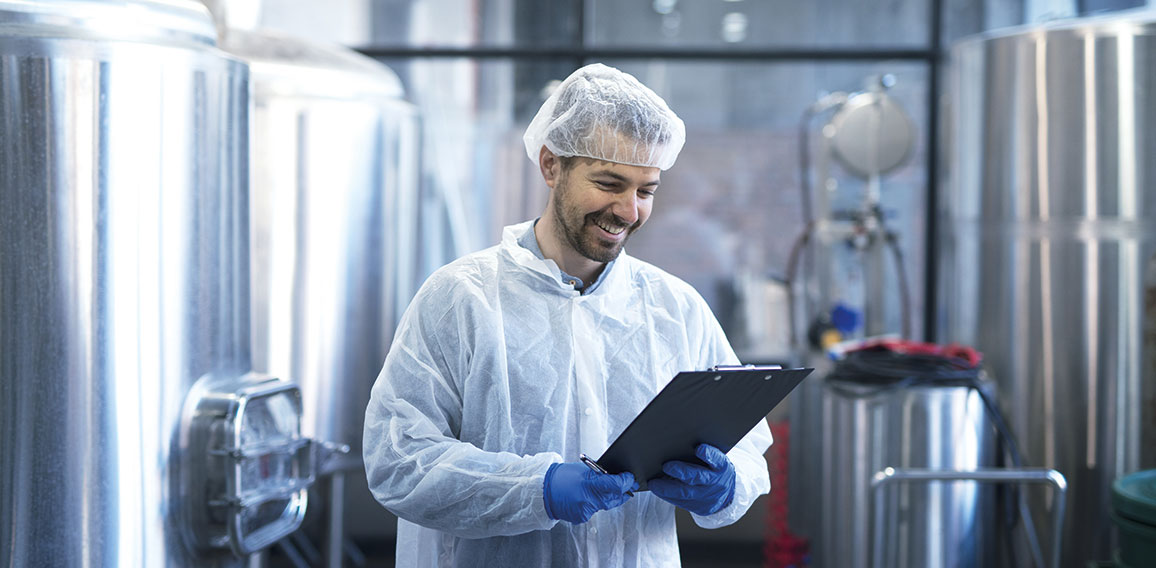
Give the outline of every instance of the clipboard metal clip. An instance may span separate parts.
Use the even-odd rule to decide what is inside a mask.
[[[717,365],[710,369],[712,371],[726,371],[747,370],[751,371],[770,370],[782,370],[782,366],[777,364],[761,365],[749,365]]]

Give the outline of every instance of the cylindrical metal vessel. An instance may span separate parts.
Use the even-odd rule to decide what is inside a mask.
[[[973,470],[994,465],[994,431],[978,390],[964,386],[925,386],[909,387],[867,385],[829,378],[822,379],[821,442],[818,487],[818,531],[810,536],[812,564],[824,567],[869,568],[876,553],[884,560],[882,566],[895,568],[936,566],[991,567],[996,556],[993,490],[970,481],[898,486],[890,489],[886,502],[894,506],[889,511],[873,512],[872,476],[885,468],[926,468],[938,470]],[[883,531],[883,551],[873,551],[872,530]],[[876,515],[886,520],[880,527]]]
[[[215,31],[207,11],[197,2],[132,0],[105,3],[74,1],[33,2],[0,0],[0,255],[0,543],[0,566],[203,566],[237,561],[231,554],[195,557],[181,524],[188,503],[180,495],[179,425],[188,390],[203,374],[239,375],[250,369],[246,187],[247,67],[215,49]]]
[[[307,436],[351,445],[353,449],[345,463],[350,469],[360,463],[363,422],[369,393],[390,344],[397,319],[414,291],[414,260],[417,195],[418,124],[415,107],[404,101],[400,80],[389,68],[344,48],[319,45],[271,33],[227,30],[221,46],[250,64],[252,85],[251,190],[253,354],[255,370],[282,377],[291,376],[300,384],[305,405],[302,428]]]
[[[1001,390],[1001,402],[1029,465],[1056,469],[1068,478],[1070,498],[1064,535],[1063,566],[1074,567],[1111,558],[1110,485],[1114,478],[1156,464],[1156,262],[1156,61],[1156,23],[1114,17],[1022,29],[963,40],[951,53],[949,181],[940,204],[939,340],[969,343],[981,351]],[[1046,511],[1037,507],[1037,526],[1047,527]]]

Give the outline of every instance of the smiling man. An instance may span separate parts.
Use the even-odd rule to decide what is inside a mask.
[[[560,158],[543,145],[539,157],[540,168],[547,185],[552,190],[544,214],[533,230],[544,256],[554,260],[563,272],[590,281],[602,271],[607,263],[617,258],[629,236],[643,224],[649,216],[660,176],[660,168],[634,166],[587,158]]]
[[[377,500],[398,516],[397,566],[679,566],[674,508],[688,509],[699,526],[714,528],[735,522],[770,485],[764,454],[772,439],[764,421],[726,454],[706,444],[697,449],[701,463],[668,462],[661,477],[649,481],[649,492],[634,493],[638,486],[631,474],[599,474],[578,461],[581,453],[599,456],[676,372],[739,363],[705,301],[686,283],[623,252],[630,235],[646,223],[659,191],[661,172],[672,166],[685,140],[684,124],[655,93],[624,72],[598,64],[577,69],[545,102],[523,136],[529,158],[537,163],[550,194],[541,218],[505,228],[501,244],[457,260],[431,275],[406,311],[373,391],[366,416],[363,451],[369,484]]]

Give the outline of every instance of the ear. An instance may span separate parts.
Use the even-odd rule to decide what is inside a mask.
[[[541,173],[548,187],[554,189],[561,175],[561,163],[557,156],[544,145],[540,149],[538,162]]]

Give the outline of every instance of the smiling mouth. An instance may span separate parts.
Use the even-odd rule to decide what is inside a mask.
[[[612,235],[618,235],[624,232],[627,227],[622,225],[617,225],[607,224],[599,220],[594,220],[593,223],[604,231]]]

